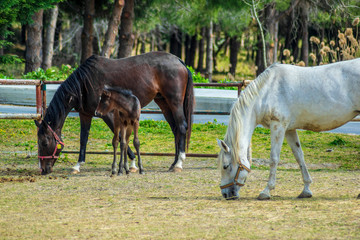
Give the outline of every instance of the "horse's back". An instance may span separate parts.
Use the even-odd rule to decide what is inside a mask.
[[[175,95],[179,92],[183,92],[186,87],[188,73],[186,67],[180,62],[179,58],[169,53],[161,52],[152,52],[144,54],[121,59],[110,59],[102,58],[98,67],[101,71],[104,79],[108,85],[117,86],[130,90],[139,98],[142,107],[147,105],[159,93],[163,95]]]
[[[287,119],[290,128],[299,128],[317,131],[329,130],[340,126],[350,120],[357,115],[360,110],[360,59],[348,61],[314,67],[300,67],[291,65],[277,64],[270,67],[270,74],[267,91],[263,97],[263,106],[266,111],[279,115],[275,118],[280,118]]]

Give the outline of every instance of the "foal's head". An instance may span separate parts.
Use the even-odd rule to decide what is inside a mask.
[[[114,107],[114,102],[112,98],[112,94],[111,91],[104,89],[100,98],[100,101],[95,111],[95,115],[98,116],[103,116],[108,114]]]

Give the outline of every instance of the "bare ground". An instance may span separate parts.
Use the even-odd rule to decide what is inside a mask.
[[[110,155],[108,164],[102,164],[93,157],[78,175],[70,175],[70,163],[60,163],[56,165],[54,174],[47,176],[39,176],[33,161],[28,164],[0,164],[0,239],[188,239],[360,239],[360,199],[356,198],[360,191],[360,172],[338,170],[320,166],[310,172],[313,178],[312,190],[315,195],[310,199],[296,199],[302,188],[301,174],[297,168],[285,167],[278,171],[276,188],[272,193],[272,199],[268,201],[259,201],[255,198],[265,186],[269,170],[253,170],[248,178],[246,186],[241,189],[241,199],[234,201],[226,201],[221,196],[219,187],[219,176],[216,159],[187,159],[183,173],[168,173],[167,168],[173,162],[171,158],[144,157],[145,175],[134,174],[118,177],[110,177]]]

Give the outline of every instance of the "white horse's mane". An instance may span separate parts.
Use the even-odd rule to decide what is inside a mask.
[[[253,81],[252,81],[250,85],[246,87],[244,91],[242,91],[239,97],[232,107],[229,120],[229,125],[226,133],[224,139],[225,143],[230,145],[231,152],[233,161],[240,161],[239,156],[239,147],[240,133],[243,128],[243,123],[242,119],[245,115],[247,111],[254,103],[254,99],[258,96],[260,91],[269,78],[270,72],[274,65],[273,65],[268,68]]]

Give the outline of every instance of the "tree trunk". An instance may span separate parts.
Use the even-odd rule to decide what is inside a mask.
[[[188,65],[194,68],[195,63],[195,59],[197,44],[197,34],[195,33],[196,34],[191,37],[191,38],[189,54],[189,63]]]
[[[54,47],[54,41],[56,25],[58,14],[58,5],[56,5],[49,11],[50,15],[49,22],[47,26],[44,44],[43,53],[43,57],[42,68],[45,70],[51,67],[52,65],[52,60],[54,52],[53,53]]]
[[[303,62],[304,60],[305,66],[308,66],[309,52],[309,39],[308,35],[309,35],[308,31],[309,13],[309,3],[306,1],[301,1],[300,6],[301,11],[300,15],[302,26],[302,41],[301,58]]]
[[[198,72],[202,72],[204,71],[203,67],[204,57],[205,48],[204,45],[206,34],[206,28],[204,27],[202,27],[200,32],[201,38],[199,42],[198,55],[198,61],[197,70]]]
[[[82,63],[89,57],[93,54],[93,30],[94,32],[93,26],[95,11],[95,0],[85,0],[85,12],[83,18],[84,24],[82,33],[81,38],[82,45],[81,62]]]
[[[237,36],[235,36],[230,38],[230,72],[235,78],[237,63],[238,58],[238,54],[240,47],[240,41]]]
[[[206,58],[206,76],[209,80],[210,83],[212,81],[213,63],[213,23],[214,22],[210,21],[209,27],[207,30],[207,39]]]
[[[124,7],[124,0],[115,0],[114,3],[114,8],[111,16],[109,20],[107,32],[106,32],[104,44],[101,52],[101,56],[103,56],[109,59],[111,55],[114,47],[115,39],[118,33],[118,30],[120,22],[122,11]]]
[[[177,27],[175,25],[173,28],[173,31],[170,37],[170,53],[171,53],[181,58],[182,49],[181,38],[181,33]]]
[[[263,53],[262,46],[263,46],[262,42],[262,38],[260,34],[258,34],[257,49],[256,57],[255,61],[255,65],[257,66],[256,72],[256,76],[259,76],[265,69]]]
[[[269,37],[269,41],[266,41],[266,60],[268,64],[269,65],[270,65],[277,60],[277,47],[275,47],[277,44],[277,38],[278,40],[277,31],[278,21],[276,20],[277,14],[276,7],[276,3],[274,2],[269,4],[268,4],[265,9],[265,24]]]
[[[133,32],[134,8],[134,0],[126,0],[125,3],[121,17],[121,22],[119,32],[119,47],[118,58],[122,58],[131,56],[134,40],[135,38]]]
[[[25,59],[26,57],[25,70],[25,74],[34,71],[40,67],[41,65],[42,58],[41,57],[42,39],[43,17],[43,10],[41,10],[37,12],[32,16],[33,23],[27,25],[26,34],[27,34],[26,39],[26,54]]]

